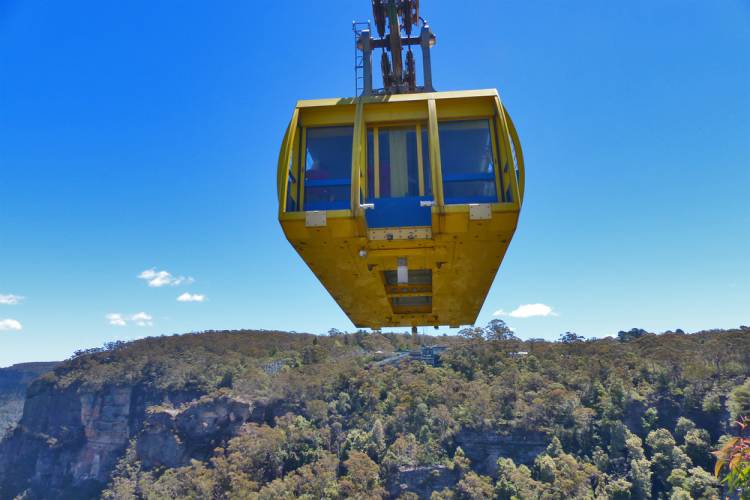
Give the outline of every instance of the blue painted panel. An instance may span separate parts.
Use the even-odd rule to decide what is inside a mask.
[[[351,208],[349,200],[340,200],[327,202],[320,201],[316,201],[310,202],[306,200],[304,204],[304,210],[307,211],[332,210],[348,210]]]
[[[351,179],[347,178],[339,178],[335,179],[306,179],[305,184],[308,187],[328,187],[343,186],[347,186],[351,184]]]
[[[369,228],[404,227],[427,226],[431,226],[432,222],[431,215],[431,207],[420,207],[420,201],[425,200],[431,200],[431,197],[404,197],[400,198],[379,198],[372,201],[374,208],[365,211],[366,220]]]
[[[494,173],[467,173],[463,174],[447,174],[443,176],[444,182],[457,182],[480,181],[490,181],[494,182],[495,178]]]

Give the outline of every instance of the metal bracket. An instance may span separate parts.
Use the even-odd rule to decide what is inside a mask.
[[[384,228],[368,229],[368,239],[371,241],[383,241],[406,240],[424,240],[432,238],[432,231],[431,227],[409,227],[405,228]]]
[[[407,257],[397,257],[397,284],[409,284]]]
[[[306,211],[305,214],[305,227],[326,227],[327,223],[326,211]]]
[[[469,204],[469,220],[488,220],[492,218],[491,204]]]
[[[427,21],[421,18],[422,24],[419,36],[411,36],[412,23],[417,26],[416,18],[406,19],[394,11],[387,13],[381,10],[383,23],[379,25],[377,19],[379,14],[375,13],[378,38],[374,38],[368,22],[353,22],[356,51],[361,51],[361,56],[355,51],[355,90],[358,94],[362,88],[362,96],[419,92],[434,92],[431,63],[431,49],[436,43],[436,38]],[[373,89],[373,76],[372,59],[373,51],[380,47],[388,52],[383,52],[386,71],[382,89]],[[412,53],[411,46],[419,46],[422,52],[423,86],[417,86]],[[406,69],[401,59],[402,47],[407,47],[412,63],[407,58]],[[376,10],[382,8],[387,0],[373,0],[373,6]],[[389,21],[389,33],[385,32],[385,20]],[[410,78],[406,77],[405,72],[407,68]],[[405,30],[405,37],[400,33]],[[404,23],[408,28],[399,25]]]

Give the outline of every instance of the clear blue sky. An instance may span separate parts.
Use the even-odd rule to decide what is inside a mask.
[[[368,0],[329,2],[68,1],[64,2],[4,0],[0,6],[0,303],[0,364],[66,358],[75,349],[100,345],[105,341],[207,329],[259,328],[322,332],[354,328],[288,244],[276,221],[275,167],[280,140],[297,98],[350,96],[353,92],[351,20],[371,18]],[[555,314],[528,318],[504,317],[520,336],[555,338],[566,330],[600,338],[635,326],[657,331],[681,327],[688,331],[750,323],[750,4],[745,0],[666,0],[553,2],[478,0],[468,8],[451,1],[424,0],[422,8],[439,39],[433,55],[435,85],[442,90],[498,87],[519,129],[527,163],[527,195],[518,231],[478,320],[483,325],[500,309],[510,312],[525,304],[547,304]],[[154,284],[184,277],[179,285],[150,286],[137,276],[149,269]],[[177,302],[183,293],[205,296],[203,302]]]

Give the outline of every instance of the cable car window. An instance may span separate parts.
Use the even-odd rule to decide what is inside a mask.
[[[379,152],[380,196],[396,198],[419,195],[418,186],[416,136],[416,127],[411,127],[379,128]]]
[[[445,121],[439,123],[439,135],[445,204],[493,203],[498,201],[494,170],[493,147],[490,124],[488,120],[467,120],[463,121]]]
[[[341,127],[319,127],[306,129],[306,140],[304,206],[304,210],[323,210],[350,209],[352,151],[353,131],[353,126],[343,126]]]
[[[375,127],[368,129],[367,142],[368,176],[368,198],[394,198],[431,196],[429,153],[427,143],[428,137],[426,127],[412,125],[392,127]],[[422,169],[421,176],[419,171],[420,165]]]

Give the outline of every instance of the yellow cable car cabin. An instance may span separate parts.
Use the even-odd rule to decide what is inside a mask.
[[[290,243],[357,327],[377,329],[384,327],[440,325],[455,326],[474,324],[516,228],[524,192],[524,163],[516,130],[495,89],[472,91],[406,93],[353,98],[299,101],[284,137],[278,164],[279,221]]]
[[[355,67],[357,84],[362,83],[362,92],[358,98],[299,101],[283,140],[278,166],[279,219],[288,240],[357,327],[377,329],[384,327],[411,326],[458,326],[474,323],[514,233],[523,199],[524,165],[517,133],[495,90],[435,92],[432,83],[430,50],[437,40],[426,20],[421,17],[418,0],[371,0],[378,37],[372,36],[370,23],[353,23],[356,48]],[[383,89],[373,89],[373,52],[380,48]],[[421,47],[424,85],[417,87],[416,64],[412,46]],[[421,24],[419,36],[412,36],[413,27]]]

